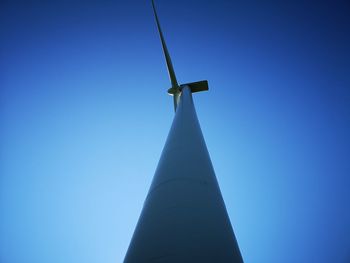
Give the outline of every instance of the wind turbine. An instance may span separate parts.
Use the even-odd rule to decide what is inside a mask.
[[[243,261],[225,206],[197,117],[191,93],[208,90],[208,84],[207,80],[179,85],[176,78],[175,73],[160,25],[153,0],[152,4],[155,18],[161,41],[171,83],[171,88],[167,90],[174,98],[175,116],[148,193],[138,222],[123,263],[161,263],[188,263],[239,263]]]

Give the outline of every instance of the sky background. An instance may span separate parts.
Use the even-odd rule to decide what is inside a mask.
[[[174,115],[172,99],[165,92],[170,86],[150,2],[145,0],[115,1],[0,1],[0,263],[7,263],[103,263],[122,262],[148,190]],[[350,263],[350,1],[241,1],[157,0],[156,5],[179,82],[183,83],[205,79],[209,81],[209,92],[196,94],[194,98],[198,115],[226,205],[244,260],[248,263]]]

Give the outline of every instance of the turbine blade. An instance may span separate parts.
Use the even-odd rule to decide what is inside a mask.
[[[168,71],[171,82],[172,88],[178,89],[179,87],[175,74],[175,73],[171,60],[167,47],[165,41],[160,25],[156,10],[155,5],[153,0],[152,1],[152,5],[154,13],[155,18],[156,20],[157,26],[161,41],[164,54],[166,61]]]
[[[173,96],[174,110],[176,113],[177,105],[177,99],[175,93]]]

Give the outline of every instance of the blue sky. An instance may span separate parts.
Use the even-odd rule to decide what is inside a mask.
[[[84,262],[122,262],[145,198],[173,117],[172,99],[165,92],[170,86],[152,11],[150,1],[131,0],[127,1],[2,1],[0,7],[0,261],[5,263]],[[227,208],[243,257],[247,263],[331,262],[340,263],[350,262],[350,54],[350,7],[348,1],[240,1],[158,0],[156,4],[179,83],[208,79],[210,91],[194,95],[197,112]]]

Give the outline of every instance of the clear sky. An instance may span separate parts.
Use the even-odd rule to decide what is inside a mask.
[[[114,1],[0,1],[0,262],[5,263],[103,263],[122,262],[140,212],[174,115],[172,98],[165,94],[170,85],[150,3],[146,0]],[[247,263],[350,263],[350,19],[350,1],[242,1],[158,0],[156,4],[179,83],[208,79],[210,91],[194,95],[197,112],[227,208],[243,257]]]

